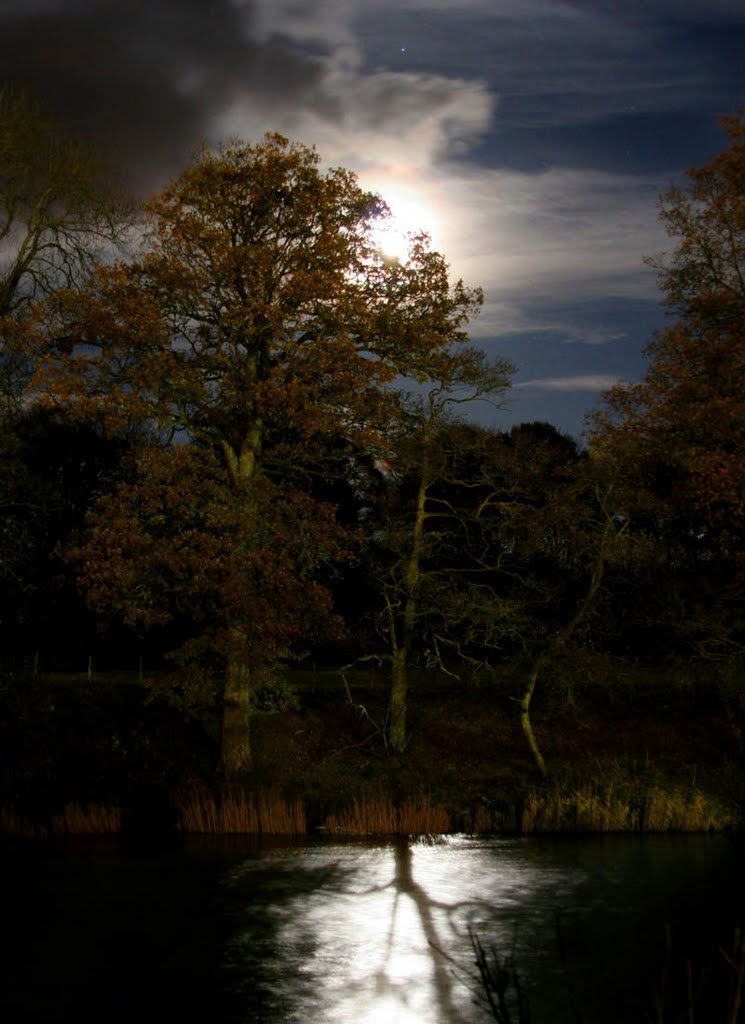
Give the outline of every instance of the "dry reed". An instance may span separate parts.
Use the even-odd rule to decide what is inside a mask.
[[[495,830],[495,816],[490,809],[480,805],[473,811],[470,817],[468,832],[472,834],[487,834]]]
[[[179,819],[178,828],[183,832],[218,834],[287,835],[306,834],[307,828],[304,806],[300,800],[287,800],[275,789],[261,791],[256,795],[248,795],[241,790],[223,792],[217,798],[212,792],[205,790],[192,790],[178,800]]]
[[[668,791],[652,786],[647,794],[647,798],[643,810],[643,826],[646,831],[720,831],[735,824],[732,811],[725,807],[720,801],[697,789],[685,791],[677,790]]]
[[[122,832],[122,812],[120,807],[113,805],[109,806],[97,803],[92,803],[85,806],[75,803],[69,803],[64,806],[62,811],[52,817],[50,830],[53,835],[88,835],[117,834]]]
[[[382,793],[353,800],[352,806],[335,815],[328,815],[322,828],[330,833],[361,835],[413,835],[440,834],[450,831],[450,820],[446,810],[442,806],[433,804],[430,799],[408,800],[397,807]]]
[[[25,815],[19,812],[13,807],[9,805],[3,805],[0,809],[0,833],[17,838],[47,838],[48,830],[45,825],[37,824],[33,822]]]
[[[522,833],[561,832],[593,832],[718,831],[736,824],[733,813],[716,798],[693,788],[664,790],[655,786],[642,791],[618,789],[612,784],[602,788],[591,785],[565,790],[557,786],[547,791],[529,793],[524,802],[520,827]]]
[[[46,823],[35,823],[11,806],[0,807],[0,832],[7,835],[23,838],[45,839],[50,836],[119,834],[122,830],[122,812],[119,806],[94,803],[86,805],[75,803],[68,803]]]

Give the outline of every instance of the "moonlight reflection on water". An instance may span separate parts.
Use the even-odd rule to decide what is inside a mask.
[[[227,897],[239,916],[227,956],[228,974],[267,1023],[323,1021],[332,1024],[460,1024],[490,1020],[477,979],[470,931],[505,961],[513,957],[536,1021],[560,1024],[578,1019],[616,1024],[642,1020],[651,1012],[664,961],[666,929],[671,929],[684,957],[696,952],[693,946],[703,934],[727,942],[721,924],[741,898],[732,847],[724,837],[688,836],[633,837],[607,836],[578,839],[475,839],[452,837],[429,843],[318,845],[265,855],[237,864],[227,882]]]
[[[9,942],[0,996],[0,1018],[19,1024],[92,1023],[129,1024],[134,1020],[208,1020],[217,1024],[476,1024],[491,1019],[474,1001],[478,993],[469,929],[504,959],[512,955],[530,1000],[534,1023],[632,1024],[655,1017],[654,1002],[665,966],[666,935],[673,936],[669,977],[685,983],[685,961],[691,959],[694,979],[712,965],[729,984],[731,970],[719,951],[732,949],[733,923],[745,920],[743,856],[735,837],[699,835],[472,839],[453,836],[434,843],[313,842],[271,847],[243,837],[217,837],[156,844],[93,839],[45,844],[5,844],[0,896]],[[707,1002],[700,1019],[718,1019]]]
[[[290,871],[304,870],[306,879],[296,896],[273,902],[270,894],[285,889],[279,869],[283,858],[273,864],[263,882],[255,879],[265,898],[265,912],[273,922],[273,940],[263,948],[269,1005],[263,1007],[278,1014],[272,1020],[297,1020],[307,1015],[335,1024],[385,1022],[393,1024],[433,1021],[459,1023],[479,1019],[473,999],[477,990],[469,930],[474,929],[508,953],[512,944],[514,914],[531,915],[545,890],[558,884],[557,872],[547,867],[535,872],[523,861],[497,855],[499,844],[452,839],[431,844],[398,844],[379,847],[315,848],[293,856]],[[251,924],[236,936],[228,958],[234,971],[256,958],[256,928]],[[231,884],[239,886],[267,869],[266,861],[242,864],[233,874]],[[565,896],[570,894],[572,871],[560,871]]]

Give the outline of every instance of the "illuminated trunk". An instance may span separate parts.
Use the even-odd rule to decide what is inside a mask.
[[[601,507],[605,515],[605,522],[596,554],[586,594],[580,601],[574,615],[564,628],[556,633],[541,653],[533,660],[520,703],[520,717],[521,727],[536,766],[541,776],[545,779],[548,774],[547,769],[533,730],[530,715],[530,706],[540,673],[552,653],[566,645],[590,611],[597,597],[604,574],[606,548],[609,540],[616,528],[612,515],[608,514],[602,502]],[[610,490],[605,498],[610,497]]]
[[[539,773],[543,778],[547,778],[547,769],[533,730],[530,715],[530,706],[532,697],[543,662],[543,657],[539,656],[531,667],[526,685],[520,703],[520,717],[521,727]]]

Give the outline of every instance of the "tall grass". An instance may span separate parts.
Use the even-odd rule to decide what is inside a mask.
[[[488,835],[496,833],[510,834],[519,831],[518,825],[520,820],[519,812],[520,808],[516,798],[509,799],[505,798],[498,801],[497,806],[491,806],[480,803],[466,810],[460,817],[457,823],[462,831],[471,835]]]
[[[74,835],[117,834],[122,832],[122,810],[119,806],[94,803],[85,806],[75,803],[69,803],[64,806],[62,811],[52,817],[50,829],[52,835]]]
[[[46,823],[33,821],[13,807],[7,805],[0,808],[0,832],[13,837],[43,839],[53,836],[74,835],[104,835],[122,833],[122,809],[116,805],[68,803]]]
[[[524,834],[611,832],[708,832],[742,827],[741,817],[735,806],[692,785],[674,787],[619,779],[605,783],[573,784],[568,780],[528,792],[521,803],[503,803],[495,807],[475,806],[454,823],[472,834],[519,831]],[[183,792],[176,801],[179,832],[215,834],[304,835],[308,829],[303,801],[286,797],[274,787],[249,794],[238,788],[214,792],[202,786]],[[327,833],[357,835],[428,835],[448,833],[453,823],[447,810],[427,797],[413,798],[396,805],[382,790],[355,798],[350,805],[326,817],[322,827]],[[50,836],[119,834],[122,830],[122,809],[116,805],[67,803],[55,814],[40,821],[9,804],[0,807],[0,834],[26,838],[46,838]]]
[[[593,784],[571,788],[556,785],[546,790],[529,792],[524,802],[519,830],[524,833],[561,832],[652,832],[671,831],[690,832],[719,831],[737,824],[735,812],[719,799],[693,787],[665,788],[653,785],[642,789],[610,783],[604,786]]]
[[[659,1024],[743,1024],[745,1007],[745,932],[737,925],[731,949],[718,947],[716,959],[700,971],[695,978],[690,959],[678,965],[672,963],[670,948],[671,942],[669,929],[667,959],[662,974],[661,985],[653,995],[653,1014],[646,1014],[644,1019]],[[468,929],[477,972],[472,977],[476,999],[499,1024],[530,1024],[532,1019],[529,1001],[525,993],[525,978],[516,968],[514,955],[502,958],[496,948],[485,949],[476,932]],[[573,989],[566,978],[566,1006],[576,1024],[582,1024],[585,1019],[576,1004]],[[549,1019],[553,1020],[558,1013],[554,1010]]]
[[[0,809],[0,830],[2,834],[18,838],[46,838],[49,832],[45,825],[34,822],[11,805],[3,805]]]
[[[228,790],[217,795],[207,790],[195,789],[181,795],[177,803],[179,815],[178,829],[183,832],[216,834],[291,835],[306,834],[307,826],[304,807],[301,800],[288,800],[276,789],[262,790],[255,794],[247,794],[241,790]]]
[[[697,789],[668,791],[657,787],[651,787],[646,794],[647,798],[643,806],[642,824],[645,831],[720,831],[736,824],[733,811],[725,806],[721,801]]]
[[[419,835],[444,833],[450,831],[450,820],[446,810],[439,805],[435,805],[427,797],[416,800],[408,800],[397,806],[384,794],[375,794],[354,800],[351,806],[336,814],[329,815],[324,822],[323,829],[332,833],[358,835]]]
[[[517,970],[512,956],[502,959],[494,946],[487,951],[482,944],[477,934],[469,927],[469,935],[477,973],[477,986],[476,993],[478,1002],[485,1002],[489,1013],[498,1024],[531,1024],[530,1002],[524,991],[524,982]]]
[[[740,926],[736,924],[731,948],[718,945],[716,954],[710,962],[694,971],[691,961],[687,960],[682,964],[673,962],[671,954],[671,930],[666,928],[667,957],[661,975],[660,983],[654,995],[654,1024],[676,1024],[683,1021],[687,1024],[743,1024],[745,1017],[745,934]]]

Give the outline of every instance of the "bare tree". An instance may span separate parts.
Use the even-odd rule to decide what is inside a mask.
[[[0,317],[15,313],[42,294],[64,285],[72,285],[87,276],[104,251],[122,241],[123,233],[131,222],[132,208],[106,173],[94,149],[64,135],[24,94],[7,89],[0,90]]]
[[[95,264],[121,247],[134,219],[134,206],[105,170],[94,149],[65,135],[25,94],[0,87],[0,393],[7,405],[20,396],[31,365],[27,353],[22,355],[9,343],[9,333],[35,299],[62,286],[75,286],[88,276]]]

